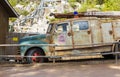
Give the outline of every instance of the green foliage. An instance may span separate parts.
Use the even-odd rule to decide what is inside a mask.
[[[13,7],[17,5],[18,4],[26,6],[30,3],[30,0],[8,0]],[[16,11],[21,15],[25,15],[25,16],[29,14],[30,13],[26,10],[22,10],[18,8],[15,8]],[[31,8],[30,11],[33,11],[34,9],[35,8]]]
[[[10,22],[13,22],[17,19],[15,18],[8,18],[12,21]]]
[[[120,0],[105,0],[105,2],[101,9],[103,10],[101,11],[111,11],[109,10],[116,11],[120,11]]]
[[[88,10],[86,9],[90,9],[95,8],[96,3],[97,4],[96,0],[87,0],[86,2],[82,3],[82,7],[77,11],[80,12],[84,12]]]
[[[102,5],[105,1],[106,0],[96,0],[97,5]]]
[[[120,0],[68,0],[69,3],[74,10],[76,8],[76,4],[75,6],[76,2],[77,2],[81,3],[82,7],[79,8],[78,12],[84,12],[88,10],[86,9],[93,9],[93,8],[103,11],[120,11]],[[17,5],[15,4],[20,4],[26,6],[27,6],[30,1],[31,0],[8,0],[11,4],[13,6]],[[27,15],[29,13],[26,11],[22,11],[19,9],[15,8],[19,14]],[[101,7],[96,7],[96,5],[99,5]],[[65,9],[64,13],[68,13]],[[30,10],[32,11],[35,9]]]
[[[76,8],[75,2],[78,2],[75,0],[68,0],[68,1],[71,6],[71,7],[75,9],[75,6]]]
[[[86,4],[82,4],[82,7],[77,11],[79,12],[83,12],[87,11],[88,7],[88,5]]]
[[[65,20],[67,18],[54,18],[50,19],[50,22],[59,21]]]
[[[96,8],[96,5],[99,5],[100,7],[96,9],[98,9],[102,11],[120,11],[120,0],[88,0],[80,5],[82,5],[82,7],[77,11],[82,12],[88,11],[86,10],[89,9]]]
[[[15,6],[16,5],[18,0],[8,0],[12,6]]]
[[[26,6],[29,2],[30,1],[20,1],[19,4]]]
[[[27,14],[28,16],[29,12],[25,10],[21,12],[21,14],[26,16]]]
[[[64,10],[64,14],[68,13],[68,11],[66,10]]]
[[[68,0],[68,2],[76,2],[78,0]]]

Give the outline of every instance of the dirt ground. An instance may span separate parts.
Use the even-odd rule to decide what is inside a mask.
[[[0,65],[0,77],[120,77],[120,64],[99,64],[85,65],[77,63],[61,63],[51,64],[53,63],[49,64],[49,63],[47,64],[40,64],[24,65],[19,65],[21,64],[13,65],[5,65],[7,66]]]

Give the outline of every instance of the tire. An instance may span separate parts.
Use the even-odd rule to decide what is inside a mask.
[[[104,52],[103,51],[102,55],[104,58],[109,59],[114,59],[116,55],[114,54],[109,54],[105,55],[104,53],[106,53],[108,52]],[[120,49],[120,44],[115,44],[114,47],[114,51],[113,52],[116,52],[116,47],[117,49],[118,47],[117,51],[118,50]],[[120,58],[120,54],[119,53],[117,57]],[[113,51],[110,51],[107,53],[111,53]]]
[[[44,58],[40,57],[36,57],[39,56],[44,56],[45,55],[42,50],[38,48],[34,48],[34,49],[29,50],[27,54],[27,56],[37,56],[35,57],[28,57],[26,58],[28,63],[43,63],[44,62]]]
[[[115,55],[111,54],[103,54],[108,52],[102,52],[102,56],[106,59],[114,59],[115,57]],[[109,51],[108,53],[110,53]]]

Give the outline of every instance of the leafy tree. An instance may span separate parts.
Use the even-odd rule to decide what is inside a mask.
[[[68,0],[68,1],[71,6],[71,7],[75,9],[76,7],[75,2],[78,2],[75,0]]]
[[[17,1],[19,0],[8,0],[12,6],[13,6],[17,5]]]
[[[120,0],[105,0],[104,5],[102,7],[102,11],[111,11],[109,10],[116,11],[120,11]]]
[[[86,10],[89,9],[94,8],[97,3],[97,1],[95,0],[89,0],[85,1],[83,4],[82,2],[82,7],[77,11],[82,12],[88,11]]]
[[[97,8],[96,7],[96,5],[99,5],[100,7],[96,9],[98,9],[102,11],[120,11],[120,0],[86,0],[83,4],[82,2],[82,7],[77,11],[82,12],[87,11],[87,9]]]
[[[104,4],[105,1],[103,0],[96,0],[96,2],[99,6],[100,5]]]

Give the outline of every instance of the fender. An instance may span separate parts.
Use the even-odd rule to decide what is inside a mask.
[[[46,40],[46,35],[44,34],[45,35],[41,35],[29,36],[25,37],[21,39],[20,38],[19,44],[21,45],[34,44],[48,44],[48,42]],[[45,53],[48,52],[49,47],[47,46],[21,46],[20,48],[20,52],[21,56],[25,56],[25,52],[26,53],[28,49],[36,47],[39,48],[41,48]]]

